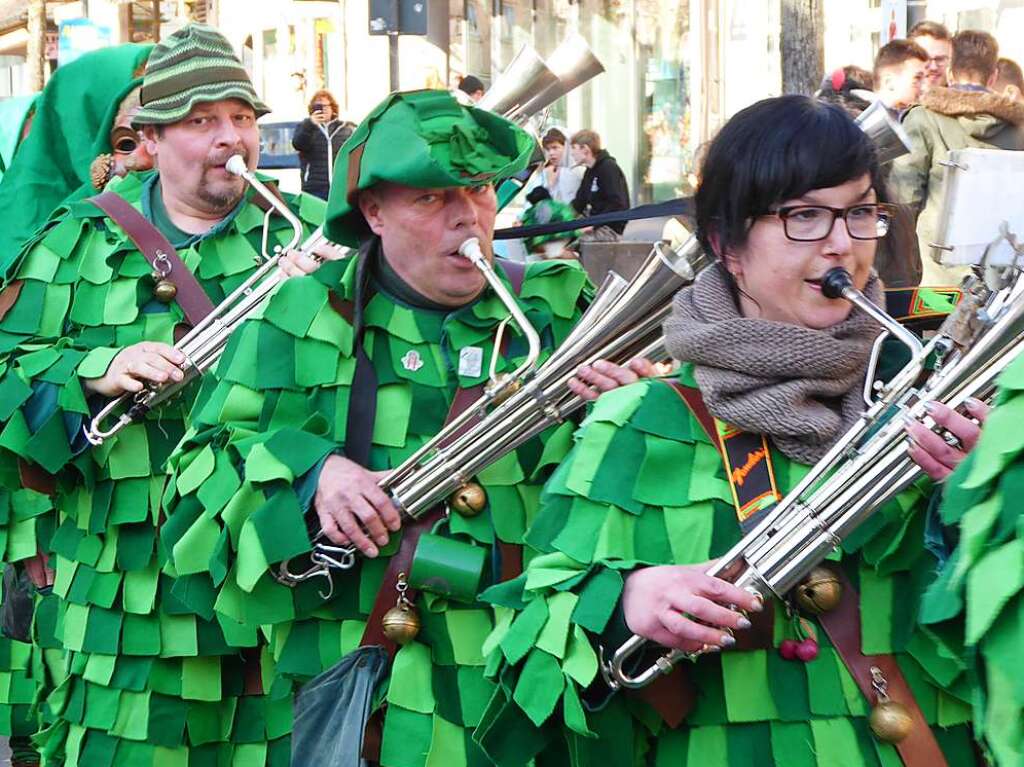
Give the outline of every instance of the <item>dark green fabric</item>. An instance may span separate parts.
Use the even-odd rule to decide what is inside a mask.
[[[0,229],[0,269],[6,270],[25,243],[46,221],[53,211],[68,198],[78,198],[91,191],[90,164],[97,154],[110,151],[108,135],[121,99],[140,82],[132,74],[147,60],[151,45],[126,44],[91,52],[58,69],[37,98],[31,131],[18,148],[17,154],[0,183],[0,210],[4,211],[5,224]]]

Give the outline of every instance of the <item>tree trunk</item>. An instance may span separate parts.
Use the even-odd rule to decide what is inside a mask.
[[[27,28],[28,33],[27,50],[27,59],[28,87],[31,92],[37,92],[42,90],[45,84],[46,52],[46,0],[29,0]]]
[[[816,91],[824,74],[824,27],[823,0],[781,0],[781,32],[780,36],[782,87],[783,94],[800,94],[811,95]]]

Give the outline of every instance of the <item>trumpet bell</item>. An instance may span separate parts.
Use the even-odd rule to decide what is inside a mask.
[[[523,105],[537,94],[558,83],[558,77],[531,46],[524,45],[517,53],[508,66],[482,98],[476,106],[509,117],[518,113]]]
[[[907,133],[898,122],[893,119],[881,99],[877,99],[856,118],[855,122],[875,144],[880,164],[886,164],[912,151],[911,141]]]
[[[561,97],[605,71],[604,67],[583,37],[574,33],[564,40],[555,50],[547,60],[547,65],[556,76],[556,81],[537,93],[522,105],[517,114],[527,118],[547,108]]]

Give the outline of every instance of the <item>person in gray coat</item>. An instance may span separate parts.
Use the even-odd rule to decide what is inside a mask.
[[[892,190],[899,202],[907,204],[919,213],[916,226],[923,263],[922,285],[939,285],[958,284],[966,270],[962,267],[945,267],[938,261],[941,252],[931,247],[938,227],[943,190],[944,163],[950,151],[972,147],[1024,150],[1024,104],[991,90],[997,74],[998,44],[989,33],[971,30],[958,33],[953,39],[948,88],[932,87],[922,98],[921,103],[907,112],[902,123],[912,141],[913,151],[893,162],[890,178]]]

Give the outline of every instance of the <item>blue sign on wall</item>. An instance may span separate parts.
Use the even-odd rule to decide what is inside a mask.
[[[58,65],[62,66],[69,63],[85,53],[112,45],[114,41],[110,27],[99,25],[85,17],[61,22],[58,28]]]

